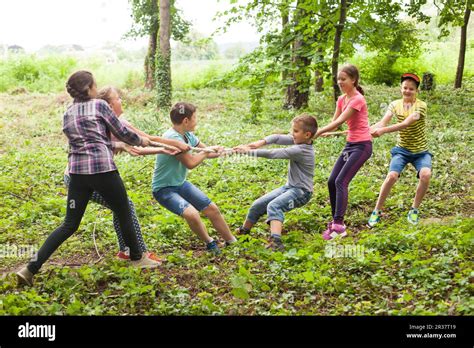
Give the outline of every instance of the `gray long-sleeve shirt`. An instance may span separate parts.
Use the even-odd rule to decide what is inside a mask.
[[[293,145],[289,147],[273,149],[260,149],[252,151],[255,156],[271,159],[289,159],[288,174],[288,178],[287,185],[306,189],[310,192],[313,192],[313,183],[315,163],[315,153],[312,144],[295,144],[292,135],[285,135],[274,134],[264,138],[267,144],[288,145]]]

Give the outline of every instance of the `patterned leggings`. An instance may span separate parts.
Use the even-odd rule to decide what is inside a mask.
[[[134,229],[136,234],[139,248],[141,252],[146,252],[147,248],[142,236],[141,229],[132,200],[128,198],[129,205],[132,216],[132,220]],[[119,246],[120,251],[126,251],[128,248],[124,241],[122,232],[120,228],[118,217],[114,213],[113,218],[113,224],[117,235]],[[103,198],[98,192],[94,191],[91,197],[91,200],[105,207],[110,209],[110,207]],[[64,182],[67,187],[69,187],[70,177],[64,174]]]

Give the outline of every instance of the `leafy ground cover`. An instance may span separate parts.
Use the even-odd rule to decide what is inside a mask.
[[[148,314],[169,315],[233,314],[240,315],[409,315],[472,315],[474,311],[472,298],[473,258],[472,152],[473,146],[472,83],[457,91],[440,85],[435,92],[421,96],[429,105],[428,133],[434,164],[431,186],[422,207],[422,223],[415,227],[406,224],[406,212],[410,209],[416,186],[416,174],[412,166],[405,171],[388,200],[384,223],[370,231],[364,226],[388,169],[390,148],[396,143],[395,134],[375,139],[373,156],[351,183],[347,221],[350,237],[328,244],[319,235],[331,216],[326,181],[345,140],[341,138],[316,139],[315,143],[316,157],[315,192],[309,204],[287,214],[284,238],[287,251],[273,253],[263,248],[268,232],[264,221],[257,224],[251,236],[240,237],[238,245],[225,249],[221,257],[211,257],[183,221],[164,209],[153,199],[150,188],[154,156],[138,158],[120,154],[116,160],[129,194],[135,204],[149,249],[166,258],[167,262],[157,271],[139,271],[114,258],[117,248],[110,211],[90,202],[79,230],[57,251],[36,277],[36,287],[18,290],[12,271],[28,259],[1,257],[0,314],[31,315],[63,314],[98,315]],[[65,212],[66,189],[62,180],[67,158],[67,142],[61,131],[62,114],[69,100],[65,94],[0,94],[0,245],[40,245],[54,228],[61,223]],[[230,146],[258,139],[267,134],[287,131],[294,112],[282,110],[278,91],[267,91],[259,124],[249,124],[248,93],[240,89],[188,89],[175,91],[174,99],[190,101],[199,106],[198,136],[206,143]],[[235,228],[242,222],[251,203],[262,194],[283,184],[286,178],[286,162],[234,157],[208,161],[191,172],[189,178],[217,203],[230,225]],[[167,115],[154,112],[153,94],[137,89],[125,92],[125,115],[131,122],[151,133],[161,134],[169,125]],[[377,121],[388,103],[399,96],[398,88],[367,86],[366,91],[371,123]],[[331,98],[327,93],[312,97],[308,111],[316,115],[321,125],[329,121],[334,110]]]

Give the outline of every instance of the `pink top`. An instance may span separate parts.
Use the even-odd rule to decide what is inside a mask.
[[[349,98],[345,94],[339,97],[337,102],[337,106],[343,113],[349,106],[357,111],[347,120],[348,128],[347,142],[357,142],[368,141],[372,140],[369,126],[367,105],[364,96],[358,92],[355,95]]]
[[[119,118],[120,123],[124,126],[128,128],[132,125],[130,124],[123,116]],[[116,142],[122,141],[118,139],[111,133],[110,135],[111,141]]]

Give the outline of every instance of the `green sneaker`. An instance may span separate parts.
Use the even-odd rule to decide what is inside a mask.
[[[419,213],[418,209],[414,208],[412,208],[408,213],[407,218],[408,222],[414,225],[417,225],[419,221]]]
[[[379,221],[380,223],[381,215],[381,211],[379,210],[374,210],[371,214],[368,221],[367,225],[369,228],[373,228]]]

